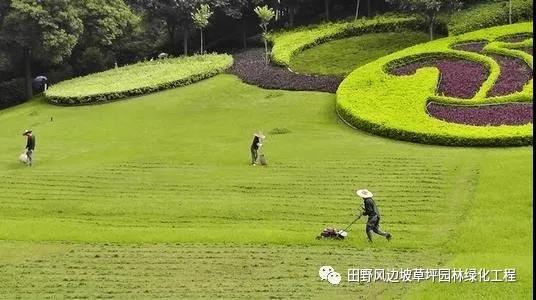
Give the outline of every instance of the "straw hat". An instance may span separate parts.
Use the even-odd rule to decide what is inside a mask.
[[[369,198],[373,197],[373,194],[369,191],[366,189],[360,189],[356,191],[356,193],[359,197],[364,198]]]
[[[254,136],[264,139],[265,137],[262,132],[263,131],[259,131],[255,133],[254,132]]]

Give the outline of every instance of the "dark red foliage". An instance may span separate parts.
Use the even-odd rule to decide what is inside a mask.
[[[458,44],[452,46],[451,48],[457,50],[472,52],[478,53],[482,52],[483,49],[487,44],[486,40],[481,42],[474,42]]]
[[[519,48],[519,50],[523,51],[531,55],[533,55],[533,47],[527,47],[525,48]]]
[[[263,60],[264,52],[263,48],[258,48],[241,52],[234,55],[234,64],[230,70],[231,73],[237,76],[242,80],[247,83],[268,89],[277,89],[307,91],[319,91],[335,93],[343,78],[332,76],[314,76],[297,74],[287,69],[271,65],[266,66]]]
[[[510,43],[516,43],[521,42],[528,39],[533,37],[533,34],[531,33],[520,33],[522,34],[511,35],[498,38],[499,41]]]
[[[472,125],[483,126],[488,125],[492,126],[509,125],[521,125],[533,122],[533,103],[509,103],[492,105],[470,106],[465,106],[447,105],[430,102],[427,108],[428,114],[438,119],[454,123]]]
[[[502,96],[521,91],[523,87],[532,77],[532,70],[528,64],[523,60],[518,58],[507,56],[493,54],[489,55],[496,60],[500,66],[501,72],[494,86],[487,94],[487,97]]]
[[[425,58],[391,70],[391,74],[400,76],[405,75],[411,75],[415,73],[417,69],[425,67],[434,67],[438,68],[441,74],[441,78],[437,93],[441,95],[465,99],[470,99],[475,95],[489,75],[488,70],[481,64],[467,60],[450,58],[439,58],[435,59]]]

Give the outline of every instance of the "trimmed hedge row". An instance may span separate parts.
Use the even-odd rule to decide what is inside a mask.
[[[448,26],[449,35],[456,35],[488,27],[508,24],[509,6],[508,0],[498,2],[480,3],[454,13],[451,17]],[[524,21],[528,21],[533,19],[533,0],[512,0],[512,20],[514,23]]]
[[[59,105],[80,105],[102,103],[128,97],[141,95],[158,91],[187,85],[218,74],[232,66],[233,62],[232,56],[228,55],[207,54],[207,55],[176,58],[140,63],[65,81],[51,87],[45,94],[47,101]]]
[[[350,22],[326,23],[318,25],[298,28],[288,31],[270,33],[267,38],[273,45],[271,56],[274,63],[283,66],[288,67],[293,56],[302,51],[328,41],[369,33],[393,31],[413,31],[424,30],[426,26],[421,18],[413,16],[379,16],[372,19],[362,19]]]
[[[380,135],[398,139],[422,143],[458,146],[516,146],[532,144],[532,124],[517,126],[474,126],[445,122],[429,116],[426,111],[426,105],[431,101],[448,104],[474,104],[516,102],[531,102],[533,98],[532,93],[532,81],[524,87],[523,91],[502,97],[486,98],[487,91],[492,88],[494,83],[500,74],[500,68],[496,61],[484,55],[451,49],[452,45],[475,40],[485,40],[492,41],[504,35],[525,32],[532,32],[532,22],[491,28],[414,46],[384,57],[352,72],[338,88],[336,109],[340,117],[353,126]],[[436,68],[419,69],[413,76],[396,76],[388,74],[387,69],[426,56],[436,57],[440,55],[451,56],[477,61],[490,69],[490,75],[474,98],[466,100],[435,96],[440,74]],[[522,57],[532,65],[532,55],[502,48],[501,52]],[[491,42],[484,50],[492,52],[499,51],[501,43]]]

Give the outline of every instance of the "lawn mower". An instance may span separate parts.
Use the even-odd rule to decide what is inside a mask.
[[[341,230],[337,230],[336,228],[328,227],[324,229],[316,239],[333,239],[340,240],[345,239],[348,235],[347,230],[356,222],[360,219],[362,215],[360,215],[349,224],[345,229]]]

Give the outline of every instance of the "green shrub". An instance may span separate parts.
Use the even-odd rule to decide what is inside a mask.
[[[154,92],[161,90],[187,85],[212,76],[222,72],[231,66],[233,62],[231,55],[206,54],[202,55],[144,62],[131,65],[65,81],[51,87],[45,94],[48,101],[55,104],[68,105],[74,105],[98,103]]]
[[[26,97],[25,93],[26,89],[25,80],[23,79],[13,79],[9,81],[0,82],[0,109],[5,108],[19,104],[25,101]]]
[[[338,90],[336,109],[341,119],[353,126],[376,134],[398,139],[431,144],[466,146],[504,146],[532,144],[532,124],[517,126],[474,126],[445,122],[427,115],[426,106],[430,101],[452,104],[479,105],[489,103],[524,102],[532,102],[533,83],[532,79],[524,88],[523,91],[502,97],[486,98],[487,91],[491,89],[500,74],[500,66],[489,57],[475,53],[450,49],[454,44],[478,40],[490,40],[484,51],[505,54],[522,58],[532,67],[532,56],[522,52],[506,48],[506,43],[492,41],[506,35],[527,32],[532,32],[532,22],[491,28],[414,46],[387,56],[354,71],[343,81]],[[490,75],[473,99],[458,99],[434,95],[439,79],[439,71],[435,68],[420,69],[412,76],[397,76],[388,74],[386,70],[424,56],[444,57],[452,56],[477,61],[490,69]]]
[[[490,2],[477,4],[454,13],[450,19],[448,26],[449,35],[456,35],[484,28],[495,26],[508,24],[509,6],[508,1],[501,1],[499,2]],[[533,19],[533,0],[512,0],[512,22],[528,21]]]
[[[325,42],[346,37],[355,36],[368,33],[394,31],[423,30],[426,26],[420,18],[412,16],[379,16],[372,19],[360,19],[356,21],[332,23],[324,23],[319,25],[297,28],[290,31],[273,32],[267,36],[268,40],[273,44],[272,53],[272,61],[283,66],[289,66],[292,56],[306,49]]]
[[[287,134],[292,132],[289,129],[285,128],[275,128],[270,131],[269,130],[269,134],[273,135],[282,134]]]

